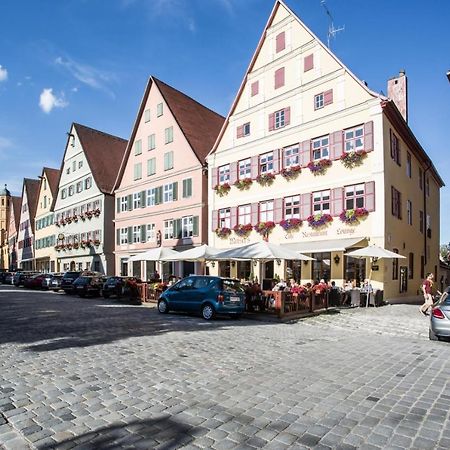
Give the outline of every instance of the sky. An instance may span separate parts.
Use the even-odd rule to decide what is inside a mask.
[[[71,123],[76,122],[128,139],[132,128],[148,77],[153,75],[223,115],[227,115],[274,4],[274,0],[1,0],[0,10],[0,185],[6,183],[13,194],[20,194],[23,177],[37,178],[44,166],[59,168]],[[409,92],[409,124],[419,141],[432,159],[445,183],[450,185],[450,155],[448,134],[450,123],[450,84],[445,75],[450,68],[450,40],[448,34],[450,4],[449,0],[325,0],[333,18],[335,27],[346,26],[331,43],[331,49],[359,78],[366,81],[373,91],[387,93],[386,81],[401,69],[407,70]],[[329,23],[320,0],[285,0],[287,4],[320,39],[325,42]],[[450,227],[447,220],[450,207],[450,187],[441,189],[441,242],[450,243]]]

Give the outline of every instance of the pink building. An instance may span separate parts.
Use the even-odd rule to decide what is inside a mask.
[[[150,77],[142,100],[118,177],[115,190],[116,202],[116,217],[115,221],[116,239],[115,253],[116,259],[116,274],[139,276],[146,280],[151,278],[156,269],[163,275],[175,275],[182,276],[200,270],[192,262],[158,264],[140,261],[128,262],[130,257],[159,246],[167,247],[181,251],[207,242],[207,173],[204,159],[212,147],[223,123],[224,118],[182,93],[155,78]]]
[[[10,220],[8,232],[8,247],[9,258],[8,256],[10,270],[17,270],[18,266],[17,255],[17,245],[18,235],[20,220],[20,214],[22,202],[22,197],[14,196],[11,197],[11,201]]]

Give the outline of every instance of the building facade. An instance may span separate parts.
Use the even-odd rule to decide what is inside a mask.
[[[8,231],[8,254],[9,270],[15,270],[18,268],[17,251],[17,244],[19,225],[22,198],[17,196],[11,196],[11,204],[10,219]]]
[[[56,270],[60,272],[70,270],[91,270],[110,275],[114,275],[114,205],[113,188],[125,150],[127,141],[118,137],[107,134],[79,124],[74,123],[69,133],[61,168],[56,200],[54,202],[54,216],[56,231]]]
[[[38,195],[39,195],[39,180],[29,179],[25,178],[23,183],[21,208],[20,212],[19,227],[17,239],[17,263],[19,269],[26,270],[35,270],[34,247],[34,221],[36,212]]]
[[[154,262],[135,261],[129,264],[130,257],[159,246],[180,250],[184,250],[207,242],[207,175],[205,167],[205,157],[212,146],[225,119],[177,90],[151,76],[145,91],[116,185],[116,218],[115,222],[116,236],[116,273],[122,275],[133,275],[146,280],[151,279],[156,269],[163,275],[183,276],[201,270],[198,265],[188,262],[156,266]]]
[[[11,195],[6,185],[0,192],[0,253],[0,269],[5,269],[6,271],[9,267],[8,235],[9,226],[11,209]]]
[[[35,248],[36,270],[40,272],[56,272],[56,257],[57,253],[55,248],[57,240],[56,227],[54,220],[53,206],[56,199],[60,170],[44,167],[40,179],[40,187],[37,207],[35,221]]]
[[[396,101],[373,92],[348,69],[301,21],[283,1],[276,1],[270,17],[218,139],[207,159],[209,170],[210,245],[227,248],[265,239],[313,256],[313,262],[276,261],[254,267],[248,262],[219,262],[219,274],[264,279],[294,277],[304,283],[323,278],[336,281],[339,286],[349,279],[361,281],[370,275],[376,288],[384,289],[385,298],[416,294],[424,271],[434,271],[438,263],[439,237],[439,190],[443,183],[432,163],[406,124],[406,78],[401,74],[390,82]],[[380,260],[371,267],[368,262],[346,256],[347,251],[370,244],[377,244],[406,256],[407,260]],[[404,83],[404,97],[397,86]]]

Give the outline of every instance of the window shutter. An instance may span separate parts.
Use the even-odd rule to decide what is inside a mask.
[[[311,160],[311,148],[310,140],[307,140],[300,143],[300,155],[299,161],[300,159],[300,165],[303,167],[307,166]]]
[[[277,53],[285,49],[285,32],[283,31],[276,36],[276,51]]]
[[[274,201],[274,221],[275,223],[279,223],[283,218],[284,214],[283,213],[283,199],[281,198],[276,198]]]
[[[290,123],[290,107],[288,107],[284,109],[285,126],[289,125]]]
[[[131,194],[127,196],[127,209],[128,211],[132,211],[133,209],[133,201],[132,194]]]
[[[173,199],[174,201],[178,200],[178,182],[174,182],[173,184],[172,182],[172,187]]]
[[[120,201],[121,201],[120,197],[117,197],[116,200],[116,209],[117,207],[116,212],[119,213],[120,213]]]
[[[188,179],[183,179],[182,182],[182,198],[186,198],[188,196],[187,193],[187,183]]]
[[[199,234],[199,216],[193,216],[193,236],[198,236]]]
[[[392,215],[397,216],[397,214],[396,207],[397,207],[395,191],[394,187],[391,186],[391,211]]]
[[[333,160],[339,160],[343,153],[343,131],[341,130],[330,134],[330,159]]]
[[[128,244],[131,244],[133,240],[133,231],[132,227],[128,227],[127,234],[127,238]]]
[[[401,192],[397,191],[398,205],[397,209],[398,213],[398,218],[401,219],[402,219],[402,207]]]
[[[240,138],[244,136],[244,127],[242,125],[237,127],[237,138]]]
[[[314,63],[313,54],[309,54],[311,55],[307,55],[304,59],[304,72],[306,72],[314,68]]]
[[[213,210],[212,213],[211,223],[211,227],[212,231],[215,231],[218,227],[218,212],[217,210]]]
[[[373,125],[373,121],[371,121],[364,124],[364,149],[367,153],[374,150],[374,144]]]
[[[230,208],[230,225],[232,229],[236,224],[237,226],[237,207],[235,206]]]
[[[251,84],[251,96],[254,96],[258,94],[259,92],[259,81],[256,81]]]
[[[232,185],[237,181],[238,171],[237,162],[233,162],[231,163],[230,164],[230,185]]]
[[[375,211],[375,183],[376,182],[373,181],[365,183],[365,208],[370,212]]]
[[[259,155],[257,155],[251,157],[251,175],[254,180],[259,174]]]
[[[300,199],[300,213],[301,219],[305,220],[306,219],[312,214],[311,195],[310,193],[305,193],[307,194],[301,194]]]
[[[145,208],[146,204],[146,192],[144,189],[142,192],[141,190],[140,196],[141,208]]]
[[[155,204],[158,205],[162,203],[162,193],[163,195],[162,188],[163,190],[162,186],[158,186],[160,187],[155,188]]]
[[[273,169],[275,174],[280,172],[280,154],[279,149],[275,149],[273,152]]]
[[[330,211],[332,216],[337,216],[342,212],[344,208],[343,201],[343,188],[339,187],[340,188],[335,188],[331,190],[331,211]]]
[[[120,245],[120,228],[117,228],[116,231],[116,244],[119,245]]]
[[[211,169],[211,187],[214,188],[218,183],[217,184],[218,178],[218,168],[216,167],[212,168]]]
[[[275,127],[275,115],[276,114],[272,113],[270,114],[269,115],[269,131],[273,131]]]
[[[394,151],[393,136],[392,129],[388,130],[390,131],[390,150],[391,158],[394,159]]]
[[[141,225],[140,228],[140,241],[141,243],[145,243],[146,241],[146,227],[145,225]]]
[[[285,69],[283,66],[275,71],[274,81],[274,85],[275,89],[282,87],[285,83]]]
[[[254,226],[259,220],[259,204],[257,203],[252,203],[251,206],[251,222]]]
[[[189,197],[192,196],[192,178],[188,178],[190,179],[187,179],[187,192]]]
[[[324,92],[324,106],[328,105],[333,103],[333,89]]]

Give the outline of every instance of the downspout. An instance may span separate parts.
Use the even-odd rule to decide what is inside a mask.
[[[426,180],[426,174],[430,169],[432,165],[431,160],[423,173],[423,202],[424,218],[423,216],[424,224],[424,265],[425,267],[428,261],[427,254],[427,236],[428,232],[427,223],[427,216],[426,199],[427,195],[426,188],[427,187]]]

